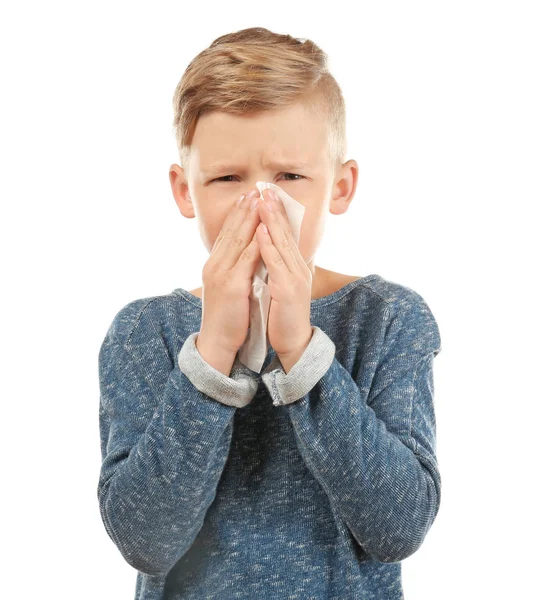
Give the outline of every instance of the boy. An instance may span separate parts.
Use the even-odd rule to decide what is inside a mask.
[[[203,288],[136,300],[123,307],[112,321],[99,353],[101,464],[98,492],[101,515],[107,531],[127,562],[138,570],[135,599],[393,599],[403,598],[400,562],[419,549],[440,508],[441,482],[436,455],[436,428],[433,399],[433,359],[440,351],[440,333],[432,312],[419,293],[379,276],[351,277],[313,265],[328,209],[333,215],[345,213],[357,187],[358,163],[344,162],[344,103],[334,78],[327,72],[325,55],[315,44],[255,27],[220,37],[189,64],[174,94],[175,122],[182,166],[171,165],[170,183],[181,213],[188,218],[198,217],[202,239],[210,254],[203,270]],[[269,351],[260,374],[248,369],[236,356],[247,335],[251,281],[260,258],[266,263],[272,300],[268,320]],[[306,207],[298,246],[293,242],[283,204],[257,192],[237,202],[259,180],[272,182]]]

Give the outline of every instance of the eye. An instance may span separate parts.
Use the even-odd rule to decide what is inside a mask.
[[[211,181],[221,181],[226,180],[227,183],[227,178],[234,177],[236,176],[232,175],[228,175],[226,176],[219,177]],[[284,175],[291,175],[294,177],[300,178],[300,179],[304,179],[304,176],[298,174],[290,173],[284,173]],[[298,181],[299,179],[289,179],[286,181]]]
[[[213,179],[212,181],[220,181],[229,177],[235,177],[232,175],[229,175],[225,176]]]

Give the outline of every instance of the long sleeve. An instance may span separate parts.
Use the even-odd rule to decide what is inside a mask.
[[[127,562],[137,570],[150,575],[165,575],[191,546],[203,524],[206,512],[215,497],[217,487],[228,456],[236,407],[246,405],[254,395],[257,384],[236,361],[228,378],[203,360],[195,346],[196,334],[190,334],[180,351],[176,365],[144,310],[138,317],[132,303],[118,313],[102,344],[99,355],[100,404],[99,415],[102,463],[97,491],[102,519],[107,532]]]
[[[366,554],[379,562],[398,562],[413,554],[421,545],[439,510],[441,491],[441,482],[436,455],[436,426],[433,401],[433,359],[441,351],[439,329],[430,310],[422,298],[414,293],[402,301],[386,306],[380,332],[368,344],[372,353],[357,351],[362,360],[358,384],[335,356],[334,344],[323,330],[316,328],[310,343],[300,359],[286,375],[276,357],[262,376],[275,404],[287,411],[293,426],[297,445],[306,464],[326,492],[334,512],[341,518]],[[378,347],[376,359],[372,351]]]

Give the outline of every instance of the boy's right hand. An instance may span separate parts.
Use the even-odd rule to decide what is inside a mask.
[[[261,255],[255,235],[260,225],[258,206],[252,209],[252,201],[261,202],[259,191],[255,188],[248,193],[256,192],[255,196],[246,196],[239,204],[235,202],[225,219],[210,255],[202,270],[203,291],[202,293],[203,307],[201,328],[196,343],[201,339],[202,347],[216,348],[219,353],[234,357],[246,339],[250,322],[250,313],[249,298],[254,273]]]

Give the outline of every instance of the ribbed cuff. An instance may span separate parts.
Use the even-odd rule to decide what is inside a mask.
[[[196,347],[196,340],[200,332],[196,332],[189,335],[178,354],[178,364],[180,369],[197,389],[211,398],[229,406],[240,408],[245,406],[251,402],[255,395],[258,387],[258,378],[256,373],[248,368],[236,357],[229,376],[225,375],[206,362]]]
[[[261,375],[261,376],[273,400],[273,405],[277,406],[292,403],[308,394],[330,367],[335,355],[335,344],[327,334],[320,328],[316,326],[311,326],[314,331],[311,340],[301,357],[286,375],[277,353]]]

